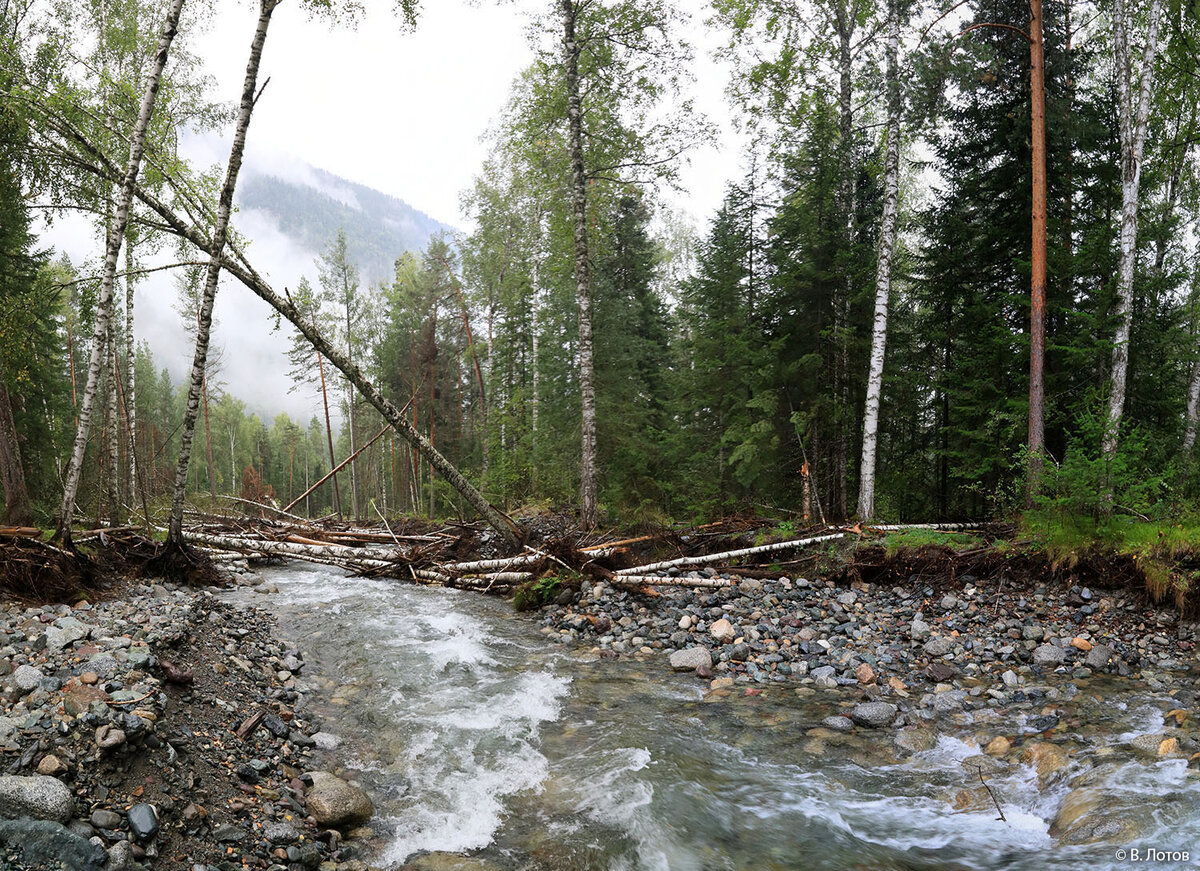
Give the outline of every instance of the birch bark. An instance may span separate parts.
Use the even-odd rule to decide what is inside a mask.
[[[878,425],[886,344],[893,257],[895,247],[899,190],[899,165],[901,106],[899,74],[899,12],[897,0],[889,2],[889,28],[887,48],[887,90],[888,110],[885,160],[884,203],[880,227],[877,263],[875,313],[865,407],[858,510],[859,517],[865,521],[873,518],[875,511],[875,480]]]
[[[234,193],[241,165],[250,118],[257,98],[256,94],[258,71],[271,17],[280,0],[260,0],[260,12],[251,46],[225,179],[220,194],[204,291],[198,321],[194,356],[182,429],[173,500],[168,532],[168,541],[177,545],[182,543],[182,525],[184,504],[194,431],[204,384],[213,307],[218,286]]]
[[[577,9],[575,0],[562,0],[564,58],[568,104],[569,147],[572,175],[575,263],[579,336],[579,372],[581,392],[581,428],[582,432],[581,461],[581,524],[584,529],[595,527],[598,518],[596,450],[596,419],[587,218],[586,180],[583,156],[582,131],[582,103],[579,84],[580,45],[576,33]]]
[[[57,534],[67,546],[71,546],[71,531],[76,498],[90,429],[93,407],[105,355],[106,340],[110,332],[116,269],[142,158],[150,119],[154,109],[171,44],[176,34],[184,0],[173,0],[167,16],[142,100],[137,121],[130,137],[129,155],[116,205],[116,213],[106,241],[106,258],[96,312],[95,325],[86,383],[78,414],[79,422],[59,512]]]
[[[1133,288],[1135,267],[1141,167],[1148,125],[1155,56],[1158,47],[1162,0],[1151,0],[1137,94],[1132,93],[1134,71],[1130,45],[1132,14],[1127,0],[1115,0],[1113,17],[1114,43],[1120,119],[1122,178],[1122,210],[1117,292],[1118,300],[1117,313],[1119,321],[1113,347],[1111,384],[1107,424],[1103,442],[1103,454],[1110,458],[1116,453],[1120,425],[1125,405],[1130,336],[1133,316]]]

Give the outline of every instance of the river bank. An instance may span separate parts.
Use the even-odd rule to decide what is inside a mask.
[[[304,666],[303,652],[275,640],[273,617],[257,608],[233,608],[209,593],[148,581],[128,581],[95,602],[27,607],[11,601],[0,605],[0,749],[4,771],[0,785],[0,867],[16,869],[184,869],[301,868],[358,869],[355,825],[370,816],[370,800],[359,789],[336,778],[336,741],[306,709],[306,691],[296,685]]]

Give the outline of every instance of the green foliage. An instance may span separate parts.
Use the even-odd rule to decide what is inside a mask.
[[[1103,451],[1102,444],[1107,428],[1107,408],[1081,414],[1077,430],[1071,434],[1063,461],[1059,464],[1048,464],[1043,482],[1036,498],[1036,507],[1041,513],[1076,519],[1089,517],[1098,523],[1116,512],[1141,515],[1164,507],[1163,497],[1167,494],[1168,471],[1154,473],[1147,462],[1150,445],[1147,436],[1139,427],[1129,427],[1123,432],[1116,451],[1110,455]]]
[[[518,611],[529,611],[553,602],[560,593],[563,585],[563,579],[556,575],[545,575],[522,584],[515,591],[513,597],[513,608]]]

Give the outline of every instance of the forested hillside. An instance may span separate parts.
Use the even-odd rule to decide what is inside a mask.
[[[292,180],[261,172],[248,176],[238,190],[240,208],[259,210],[270,216],[284,234],[311,251],[320,251],[339,230],[345,230],[352,259],[372,281],[386,279],[393,272],[395,259],[403,252],[419,250],[433,234],[452,230],[400,200],[313,167],[310,179]]]
[[[176,124],[228,125],[231,107],[214,102],[188,37],[202,12],[185,8],[174,47],[162,48],[162,4],[121,0],[110,19],[64,8],[4,7],[3,226],[0,458],[10,521],[62,522],[63,507],[121,522],[181,486],[190,494],[274,493],[284,503],[361,447],[364,453],[296,510],[444,514],[525,505],[579,506],[585,524],[773,509],[816,520],[990,518],[1031,506],[1095,517],[1165,515],[1195,502],[1194,452],[1200,389],[1197,144],[1197,9],[1187,2],[1033,3],[969,3],[942,10],[835,0],[780,6],[767,0],[715,0],[703,24],[656,0],[548,4],[528,32],[536,53],[489,130],[489,155],[463,200],[470,231],[455,235],[399,200],[317,170],[315,188],[257,174],[237,187],[238,139],[224,178],[205,175],[175,159]],[[246,417],[236,384],[209,383],[207,314],[220,273],[267,301],[295,340],[285,367],[312,400],[311,421]],[[685,36],[701,26],[717,30],[730,70],[729,111],[753,136],[719,210],[691,228],[670,208],[689,148],[712,133],[689,99],[694,56]],[[136,340],[135,289],[156,253],[175,246],[190,264],[182,315],[198,338],[193,383],[172,384]],[[235,193],[243,209],[267,211],[286,232],[324,254],[299,288],[272,287],[220,205]],[[110,258],[102,274],[84,274],[38,243],[42,217],[75,208],[93,212]],[[89,65],[46,62],[75,42],[96,53]],[[170,53],[161,94],[150,89],[155,46]],[[255,102],[247,91],[237,117],[243,143]],[[181,436],[196,427],[195,456],[176,459]],[[144,160],[136,153],[139,107],[145,111]],[[123,195],[132,200],[127,226],[115,234]]]

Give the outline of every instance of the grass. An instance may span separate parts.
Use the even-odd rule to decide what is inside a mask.
[[[1118,514],[1106,519],[1065,516],[1058,512],[1027,512],[1020,521],[1021,537],[1030,541],[1033,547],[1044,552],[1054,567],[1071,568],[1085,560],[1099,558],[1126,558],[1133,563],[1144,578],[1147,589],[1156,602],[1170,597],[1181,610],[1187,610],[1193,592],[1200,583],[1200,518],[1188,516],[1162,520],[1146,520]]]
[[[983,538],[971,532],[955,533],[924,529],[911,529],[890,532],[883,539],[881,543],[890,557],[903,549],[917,549],[928,546],[942,546],[957,550],[970,550],[980,547],[985,543]]]

